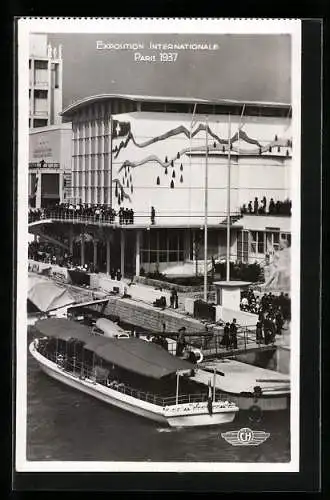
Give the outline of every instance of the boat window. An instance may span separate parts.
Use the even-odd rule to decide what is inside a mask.
[[[100,329],[99,328],[94,326],[92,330],[93,335],[94,334],[97,334],[104,335],[104,331]]]

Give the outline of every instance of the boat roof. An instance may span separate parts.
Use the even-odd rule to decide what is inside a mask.
[[[170,354],[163,348],[153,343],[136,338],[121,339],[111,338],[91,334],[90,330],[87,326],[62,318],[50,318],[38,321],[35,326],[39,333],[46,336],[60,339],[65,341],[74,340],[80,341],[84,343],[84,348],[93,352],[105,360],[129,371],[145,376],[158,379],[177,372],[178,371],[191,371],[195,366],[189,362],[176,357]]]

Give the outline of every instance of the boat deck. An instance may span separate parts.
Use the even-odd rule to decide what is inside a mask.
[[[290,380],[289,376],[275,371],[266,369],[240,362],[235,360],[224,359],[203,363],[202,369],[197,370],[194,377],[192,379],[207,386],[210,381],[213,383],[213,370],[216,369],[215,383],[216,389],[233,394],[238,394],[242,392],[249,392],[254,393],[254,386],[260,386],[264,395],[273,395],[288,394],[290,391]]]

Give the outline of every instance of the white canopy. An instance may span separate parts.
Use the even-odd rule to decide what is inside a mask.
[[[75,299],[69,292],[67,289],[56,284],[49,280],[32,277],[29,276],[28,291],[28,300],[42,312],[48,312],[65,307],[71,304],[75,303]]]

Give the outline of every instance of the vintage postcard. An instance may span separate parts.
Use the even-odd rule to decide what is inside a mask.
[[[18,229],[16,359],[16,470],[20,472],[158,471],[280,472],[299,471],[300,233],[300,161],[301,21],[297,20],[232,20],[23,18],[18,20]]]

